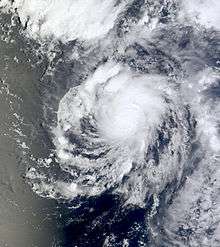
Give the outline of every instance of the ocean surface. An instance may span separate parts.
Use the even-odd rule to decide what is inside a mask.
[[[63,0],[0,0],[0,198],[0,247],[169,247],[220,247],[220,127],[220,2],[216,0],[159,0]]]

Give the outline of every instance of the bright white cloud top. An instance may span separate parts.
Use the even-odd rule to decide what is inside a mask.
[[[46,38],[53,37],[64,42],[76,39],[89,40],[99,37],[103,37],[113,28],[115,20],[125,5],[125,0],[117,4],[117,1],[113,0],[67,0],[63,1],[59,0],[15,0],[12,6],[14,9],[16,8],[23,26],[27,25],[27,33],[33,38]],[[6,2],[2,2],[3,7]]]
[[[183,0],[182,2],[180,16],[185,17],[186,17],[191,20],[194,21],[207,28],[214,28],[218,30],[220,29],[220,1],[218,0]]]

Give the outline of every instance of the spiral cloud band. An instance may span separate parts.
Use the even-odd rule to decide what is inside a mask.
[[[73,209],[76,218],[72,217],[74,231],[83,218],[87,220],[82,224],[85,228],[72,245],[92,247],[90,240],[103,238],[102,246],[196,246],[219,247],[220,212],[219,179],[220,126],[219,25],[219,0],[66,0],[16,0],[12,1],[1,0],[0,9],[9,10],[21,26],[21,33],[40,47],[37,55],[43,55],[47,66],[39,83],[42,95],[43,123],[39,125],[44,129],[49,142],[49,149],[44,158],[36,158],[30,153],[32,167],[27,171],[26,177],[35,192],[43,197],[53,198]],[[110,201],[109,209],[104,207]],[[99,234],[93,234],[95,228]],[[123,223],[125,228],[121,233]]]
[[[175,172],[170,173],[174,168],[177,172],[179,168],[173,166],[180,152],[183,157],[182,147],[174,148],[175,143],[181,141],[184,145],[187,125],[188,124],[181,121],[183,111],[177,111],[178,105],[172,103],[172,91],[165,78],[157,75],[140,75],[121,65],[109,62],[96,69],[93,75],[82,84],[69,90],[60,103],[58,113],[58,126],[55,131],[57,152],[63,168],[72,174],[75,178],[72,195],[84,194],[95,195],[112,188],[125,194],[127,199],[135,203],[142,203],[146,193],[135,191],[140,189],[141,183],[146,183],[146,188],[142,184],[141,189],[149,190],[151,183],[157,183],[158,187],[154,186],[155,191],[174,178]],[[171,153],[172,161],[166,164],[167,153]],[[146,174],[140,178],[136,177],[141,170]],[[134,191],[130,194],[128,187],[132,183],[136,183],[131,187]],[[125,184],[121,181],[127,176]],[[182,165],[181,157],[178,165]]]

